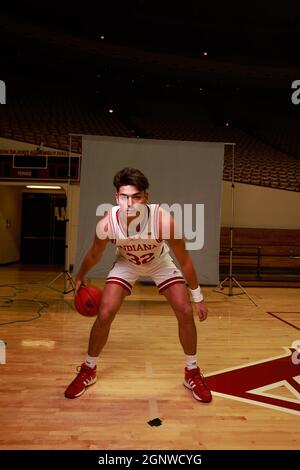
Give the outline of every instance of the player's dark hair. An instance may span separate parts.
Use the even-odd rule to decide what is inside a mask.
[[[148,189],[149,185],[148,179],[145,176],[140,170],[134,168],[130,168],[126,167],[121,170],[116,174],[114,178],[113,183],[118,192],[121,186],[127,185],[131,185],[137,187],[139,191],[145,191]]]

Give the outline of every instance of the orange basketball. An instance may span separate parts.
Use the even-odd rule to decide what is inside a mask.
[[[98,313],[102,295],[102,291],[98,287],[90,285],[86,286],[82,285],[79,289],[77,293],[74,298],[74,302],[76,310],[83,316],[92,317],[97,315]]]

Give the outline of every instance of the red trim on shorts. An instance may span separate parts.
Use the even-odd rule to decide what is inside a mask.
[[[128,287],[132,288],[132,285],[126,280],[122,278],[115,276],[111,276],[106,279],[109,280],[111,279],[114,280],[119,280],[125,283]]]
[[[131,294],[131,290],[124,284],[120,281],[114,280],[107,280],[106,283],[107,285],[108,283],[115,284],[121,286]]]
[[[183,277],[181,276],[175,276],[177,277],[172,277],[166,280],[159,284],[158,285],[157,287],[160,289],[161,288],[167,283],[168,283],[173,280],[180,280],[184,281]]]
[[[171,281],[165,285],[161,288],[158,289],[160,294],[161,293],[166,289],[169,288],[169,287],[179,283],[181,284],[185,284],[185,281],[182,277],[181,281],[180,279],[169,280]]]
[[[113,276],[106,278],[106,282],[111,282],[115,281],[115,283],[124,284],[125,287],[131,291],[132,287],[132,286],[129,282],[122,278],[114,276]]]

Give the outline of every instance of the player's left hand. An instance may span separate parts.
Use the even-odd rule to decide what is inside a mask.
[[[208,313],[208,308],[203,300],[202,302],[200,302],[194,303],[195,308],[199,316],[200,321],[202,321],[206,320]]]

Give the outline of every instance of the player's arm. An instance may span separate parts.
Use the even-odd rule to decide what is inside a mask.
[[[164,233],[169,235],[165,238],[179,263],[183,274],[188,284],[196,310],[201,321],[205,320],[207,318],[208,310],[206,304],[204,303],[196,272],[192,260],[188,251],[186,248],[184,239],[177,236],[173,217],[160,209],[159,222],[159,230],[160,238],[163,238]]]
[[[108,216],[106,215],[98,222],[96,230],[96,234],[93,243],[91,247],[88,251],[81,265],[76,277],[76,282],[75,293],[77,292],[80,286],[83,282],[86,275],[92,268],[96,264],[99,262],[106,247],[109,240],[108,229]]]
[[[177,239],[169,238],[168,243],[180,265],[183,274],[188,284],[190,289],[194,290],[194,289],[198,288],[199,284],[197,279],[197,275],[195,271],[191,257],[185,246],[185,243],[183,239]]]

